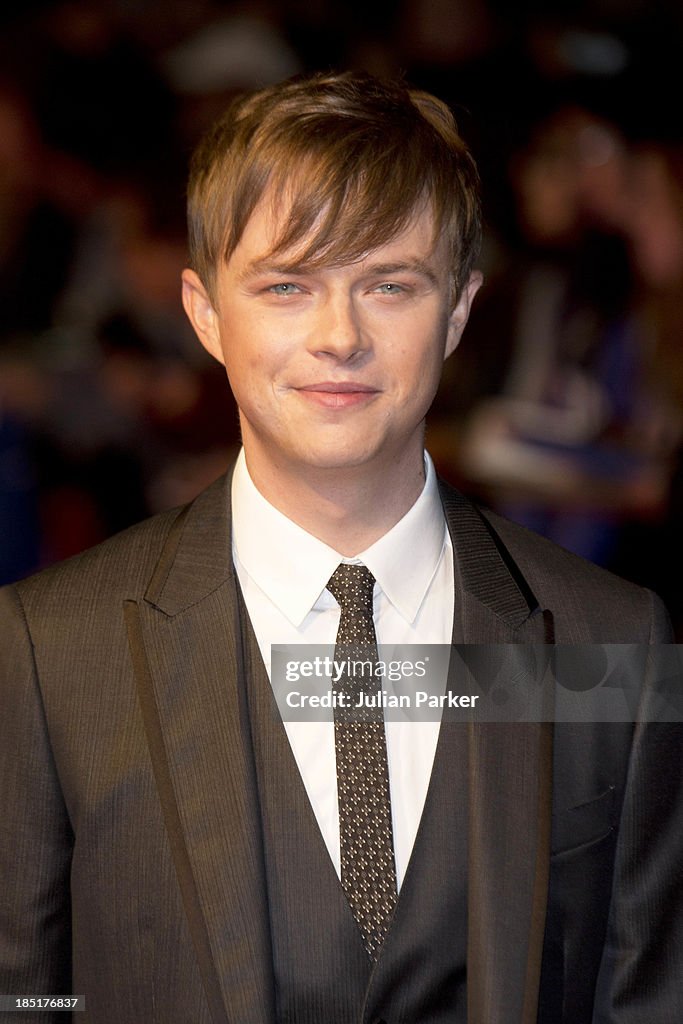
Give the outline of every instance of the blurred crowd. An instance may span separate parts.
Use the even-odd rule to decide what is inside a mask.
[[[336,0],[262,0],[252,3],[69,0],[28,4],[0,19],[0,583],[67,556],[157,510],[187,500],[228,465],[239,443],[236,414],[223,375],[192,338],[179,301],[179,275],[185,261],[184,188],[188,155],[200,135],[233,92],[269,84],[295,73],[353,66],[406,79],[449,100],[481,166],[487,227],[482,263],[486,279],[460,350],[449,362],[430,424],[429,445],[441,472],[471,494],[579,553],[658,590],[670,605],[683,640],[683,604],[676,575],[682,552],[683,484],[683,127],[673,101],[681,92],[683,13],[678,4],[635,0],[506,5],[500,0],[382,0],[372,5]]]

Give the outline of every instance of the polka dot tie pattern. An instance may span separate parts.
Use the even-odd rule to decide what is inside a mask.
[[[397,898],[397,893],[386,742],[382,707],[355,708],[361,691],[371,700],[381,689],[381,678],[376,674],[377,646],[373,618],[373,576],[364,565],[340,564],[330,579],[328,589],[340,605],[341,613],[335,649],[335,661],[363,663],[364,671],[360,674],[347,670],[335,688],[336,694],[344,694],[345,707],[335,706],[335,743],[339,808],[342,885],[362,935],[370,959],[375,961],[388,929]]]

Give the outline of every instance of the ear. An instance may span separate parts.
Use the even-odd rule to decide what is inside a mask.
[[[182,300],[185,311],[201,343],[208,352],[224,366],[224,360],[220,336],[218,317],[208,293],[197,274],[192,269],[185,269],[182,274]]]
[[[449,315],[448,328],[444,359],[448,358],[457,347],[468,319],[472,302],[483,281],[483,274],[476,269],[470,275],[469,279],[462,289],[461,293],[455,306]]]

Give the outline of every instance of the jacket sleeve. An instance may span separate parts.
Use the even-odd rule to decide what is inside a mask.
[[[635,730],[619,833],[607,939],[601,966],[593,1020],[595,1024],[667,1024],[683,1020],[683,722],[681,713],[671,715],[680,721],[663,721],[657,697],[657,681],[662,675],[656,655],[651,659],[653,670],[646,684],[639,720]],[[660,643],[670,638],[668,618],[655,598],[651,642]],[[680,669],[669,681],[682,689],[671,710],[683,707],[683,664],[681,647],[669,650],[667,675],[677,661]]]
[[[69,880],[72,834],[52,754],[29,631],[18,594],[9,586],[0,591],[0,992],[4,995],[71,995],[71,941]],[[2,1014],[3,1021],[42,1022],[53,1020],[64,1022],[68,1015],[24,1011]]]

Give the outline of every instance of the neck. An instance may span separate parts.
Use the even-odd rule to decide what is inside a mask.
[[[306,467],[305,472],[295,471],[284,463],[274,464],[270,459],[265,461],[245,446],[246,462],[252,481],[264,497],[277,509],[302,528],[344,556],[353,557],[367,548],[390,530],[414,504],[423,489],[425,480],[423,453],[421,443],[418,450],[402,453],[390,465],[335,468]]]

